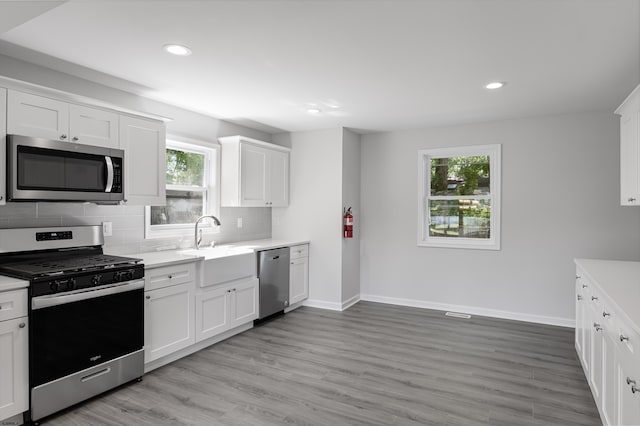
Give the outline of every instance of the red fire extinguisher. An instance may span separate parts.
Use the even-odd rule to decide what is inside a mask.
[[[351,207],[349,207],[344,214],[343,219],[344,226],[343,227],[343,234],[344,238],[353,238],[353,216],[351,212]]]

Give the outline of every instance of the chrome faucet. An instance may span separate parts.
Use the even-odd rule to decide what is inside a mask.
[[[195,249],[197,250],[198,249],[202,239],[202,230],[199,231],[198,227],[200,222],[205,218],[209,218],[213,219],[215,225],[220,226],[221,224],[218,218],[212,215],[203,215],[196,220],[195,225],[195,236],[194,240],[195,244]]]

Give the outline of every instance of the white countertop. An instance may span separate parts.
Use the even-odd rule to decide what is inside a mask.
[[[29,286],[29,281],[27,281],[15,278],[0,275],[0,291],[7,291],[16,289],[25,288]]]
[[[203,246],[199,252],[192,249],[185,249],[162,251],[139,253],[131,254],[126,256],[142,259],[146,269],[158,267],[197,261],[207,257],[207,246]],[[303,244],[309,244],[308,240],[263,239],[259,240],[244,241],[215,245],[216,252],[219,248],[221,254],[225,248],[234,250],[236,254],[243,251],[258,251],[298,245]]]
[[[582,269],[587,278],[598,286],[609,298],[613,303],[617,305],[618,310],[624,312],[637,332],[640,333],[640,262],[587,259],[575,259],[575,263]]]

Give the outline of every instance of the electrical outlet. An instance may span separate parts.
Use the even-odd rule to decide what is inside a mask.
[[[112,222],[102,222],[103,234],[105,237],[110,236],[112,236]]]
[[[237,220],[237,228],[242,228],[243,226],[243,221],[242,217],[238,217]]]

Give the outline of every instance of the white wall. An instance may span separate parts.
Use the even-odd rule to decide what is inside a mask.
[[[640,260],[640,209],[619,206],[619,119],[611,113],[588,114],[544,117],[469,125],[366,135],[362,135],[361,254],[361,284],[362,298],[410,305],[463,310],[491,315],[570,325],[574,315],[574,257]],[[417,150],[425,148],[502,143],[502,251],[491,251],[417,247]]]
[[[358,300],[360,295],[360,197],[361,186],[360,179],[361,170],[360,165],[361,149],[360,136],[349,130],[343,129],[342,164],[342,205],[346,208],[351,207],[354,215],[354,235],[352,239],[342,239],[342,283],[341,288],[343,305],[351,303]]]
[[[290,160],[290,204],[288,208],[272,208],[272,237],[278,239],[283,238],[306,239],[310,240],[309,304],[334,309],[341,309],[341,254],[342,170],[342,129],[338,129],[280,134],[272,136],[275,142],[292,148]]]

